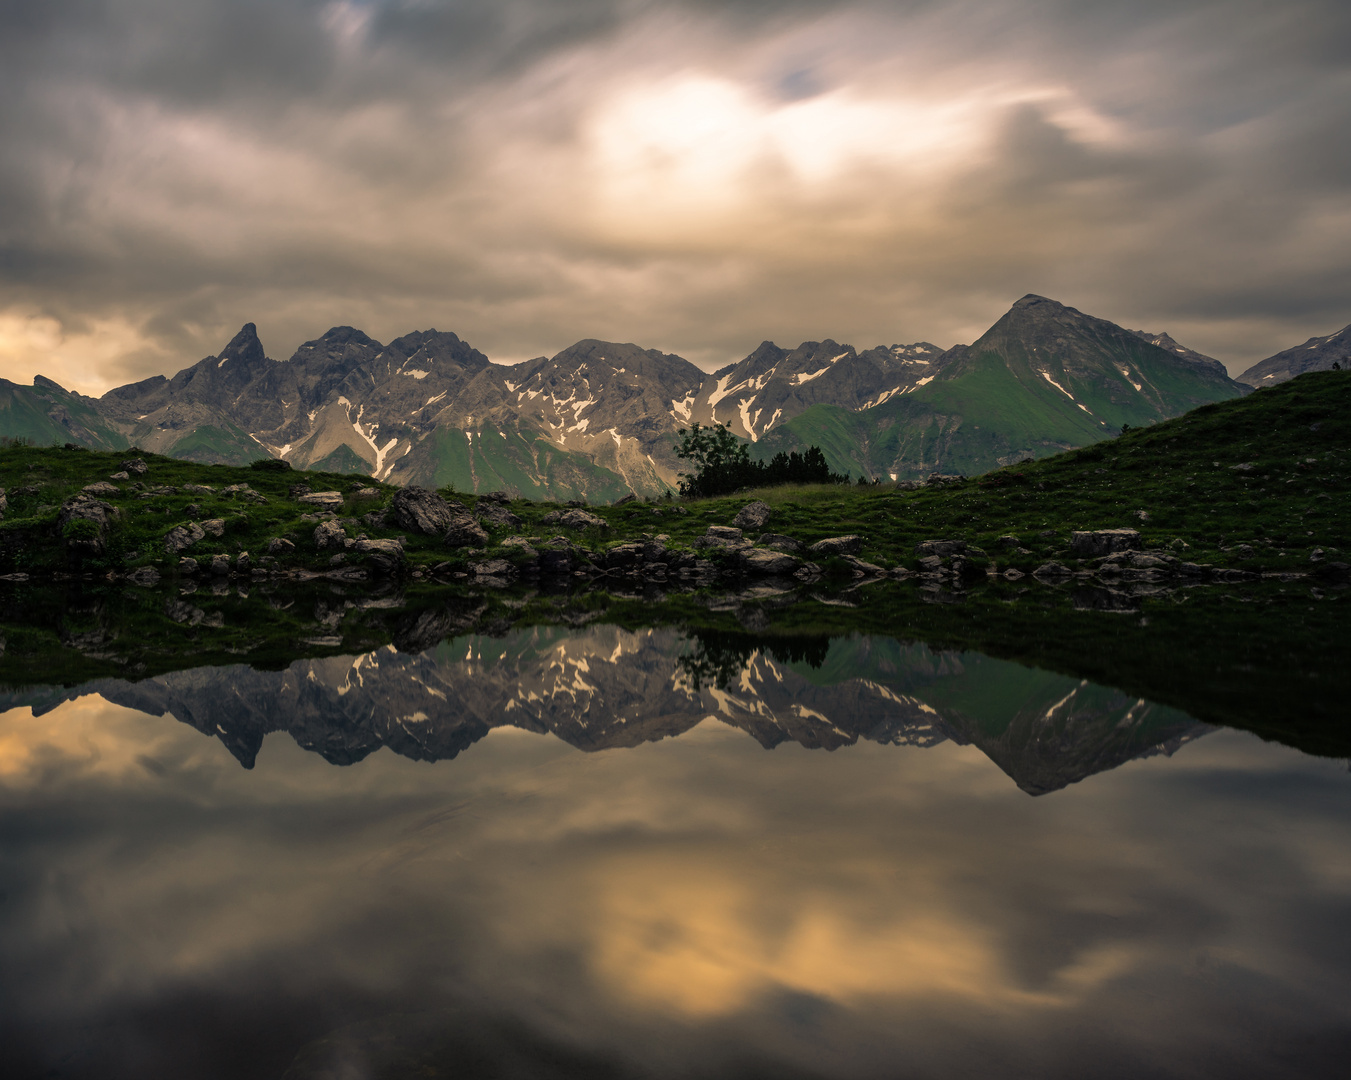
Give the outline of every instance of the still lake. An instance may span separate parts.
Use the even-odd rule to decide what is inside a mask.
[[[1351,1049],[1351,781],[1345,760],[1314,756],[1092,682],[983,655],[864,635],[837,636],[807,650],[718,650],[671,627],[636,630],[595,623],[451,637],[429,649],[301,659],[274,671],[239,665],[5,692],[0,709],[0,1071],[7,1077],[348,1079],[384,1077],[1319,1077],[1344,1076]]]

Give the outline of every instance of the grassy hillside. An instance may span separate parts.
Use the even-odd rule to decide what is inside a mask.
[[[68,441],[104,449],[119,449],[128,445],[127,441],[107,424],[88,400],[67,392],[52,384],[24,386],[0,379],[0,437],[16,440],[26,440],[38,445],[63,444]]]
[[[934,472],[975,475],[1028,458],[1038,458],[1112,437],[1124,426],[1150,425],[1206,403],[1235,398],[1244,391],[1215,368],[1185,361],[1111,323],[1088,317],[1043,298],[1027,297],[928,384],[857,414],[834,406],[816,406],[768,433],[753,449],[757,457],[819,444],[834,470],[872,478],[917,479]]]
[[[621,476],[590,461],[585,456],[558,449],[536,432],[511,428],[498,429],[487,426],[473,433],[439,427],[422,440],[396,468],[400,481],[434,488],[449,487],[459,491],[515,490],[535,499],[582,500],[599,503],[612,501],[629,494],[629,488]]]

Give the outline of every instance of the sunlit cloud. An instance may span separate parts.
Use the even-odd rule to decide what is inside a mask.
[[[1347,62],[1326,51],[1347,15],[1332,2],[1119,6],[1039,0],[945,4],[800,3],[769,12],[754,5],[546,4],[530,0],[461,3],[179,4],[167,21],[152,0],[129,0],[97,24],[63,16],[37,29],[15,26],[4,55],[6,146],[0,153],[0,302],[15,317],[49,320],[65,347],[4,354],[7,378],[38,371],[87,390],[178,368],[217,350],[247,320],[279,359],[332,324],[351,323],[382,339],[429,325],[455,331],[498,361],[550,354],[585,336],[632,340],[713,366],[745,355],[766,336],[787,344],[830,336],[862,347],[911,340],[970,341],[1024,292],[1037,291],[1131,326],[1167,331],[1237,367],[1351,319],[1351,170],[1345,156]]]

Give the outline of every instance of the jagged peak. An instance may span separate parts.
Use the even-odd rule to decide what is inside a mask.
[[[211,366],[213,361],[216,368],[230,368],[229,374],[233,375],[235,370],[265,363],[267,358],[254,323],[250,322],[244,324],[225,347],[213,358],[209,357],[200,362],[199,366]]]
[[[33,386],[54,390],[64,394],[71,393],[54,380],[42,375],[35,375],[33,381]]]

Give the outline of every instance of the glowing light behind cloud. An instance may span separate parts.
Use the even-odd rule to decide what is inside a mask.
[[[1316,0],[1189,10],[1061,3],[905,5],[804,4],[773,13],[674,5],[495,3],[178,4],[169,23],[149,0],[128,0],[99,27],[74,20],[1,44],[8,142],[0,155],[0,305],[7,321],[4,376],[25,381],[38,372],[89,390],[180,367],[218,349],[244,321],[256,321],[269,352],[280,357],[333,324],[352,323],[381,338],[432,325],[454,330],[499,361],[550,353],[584,336],[618,338],[678,352],[708,366],[739,358],[767,336],[786,344],[829,336],[861,346],[926,338],[944,345],[974,337],[1022,293],[1033,290],[1243,363],[1345,323],[1351,276],[1351,171],[1344,160],[1347,63],[1326,53],[1345,9]],[[53,319],[64,347],[32,351],[16,324]]]

